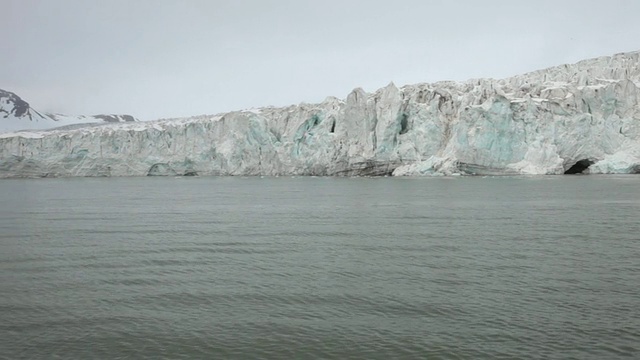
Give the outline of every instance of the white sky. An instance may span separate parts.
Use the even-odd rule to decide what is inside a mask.
[[[38,110],[71,114],[128,113],[143,120],[214,113],[268,105],[281,106],[303,102],[319,102],[329,95],[343,98],[356,86],[371,92],[393,81],[396,85],[484,77],[498,78],[593,57],[640,49],[640,1],[634,0],[528,0],[405,0],[401,1],[351,0],[0,0],[3,20],[0,24],[0,88],[15,92]]]

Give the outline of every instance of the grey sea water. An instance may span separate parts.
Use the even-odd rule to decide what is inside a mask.
[[[640,357],[640,176],[557,176],[522,178],[185,178],[43,179],[0,181],[0,358],[128,359],[191,358],[224,359],[449,359],[544,358],[607,359]]]

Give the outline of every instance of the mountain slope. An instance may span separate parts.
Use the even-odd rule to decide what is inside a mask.
[[[117,122],[138,121],[130,115],[105,115],[83,116],[71,116],[59,114],[55,114],[41,113],[30,107],[29,104],[14,93],[0,89],[0,132],[8,132],[24,130],[41,130],[54,128],[64,126],[90,123],[95,124],[99,124],[107,122]]]
[[[640,173],[640,52],[634,52],[587,60],[571,65],[563,65],[499,80],[490,79],[410,85],[398,88],[393,83],[371,94],[356,88],[345,99],[327,98],[323,103],[233,112],[218,115],[148,122],[109,124],[103,126],[41,132],[0,134],[0,177],[41,176],[131,176],[188,174],[217,175],[381,175],[522,174],[605,173]]]

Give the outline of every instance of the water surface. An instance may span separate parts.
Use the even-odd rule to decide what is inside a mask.
[[[427,179],[363,178],[136,178],[2,180],[0,188],[0,358],[97,358],[360,359],[417,358],[444,359],[547,358],[607,359],[640,356],[640,176],[557,176],[525,178],[431,178]]]

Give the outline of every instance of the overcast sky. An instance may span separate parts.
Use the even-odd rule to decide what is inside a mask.
[[[353,88],[361,87],[370,92],[393,81],[396,85],[484,77],[501,78],[546,67],[619,52],[640,50],[640,1],[634,0],[542,0],[528,1],[506,0],[405,0],[401,1],[351,0],[0,0],[3,17],[0,27],[0,88],[15,92],[38,110],[71,114],[127,113],[144,120],[215,113],[270,105],[281,106],[303,102],[319,102],[329,95],[344,98]]]

